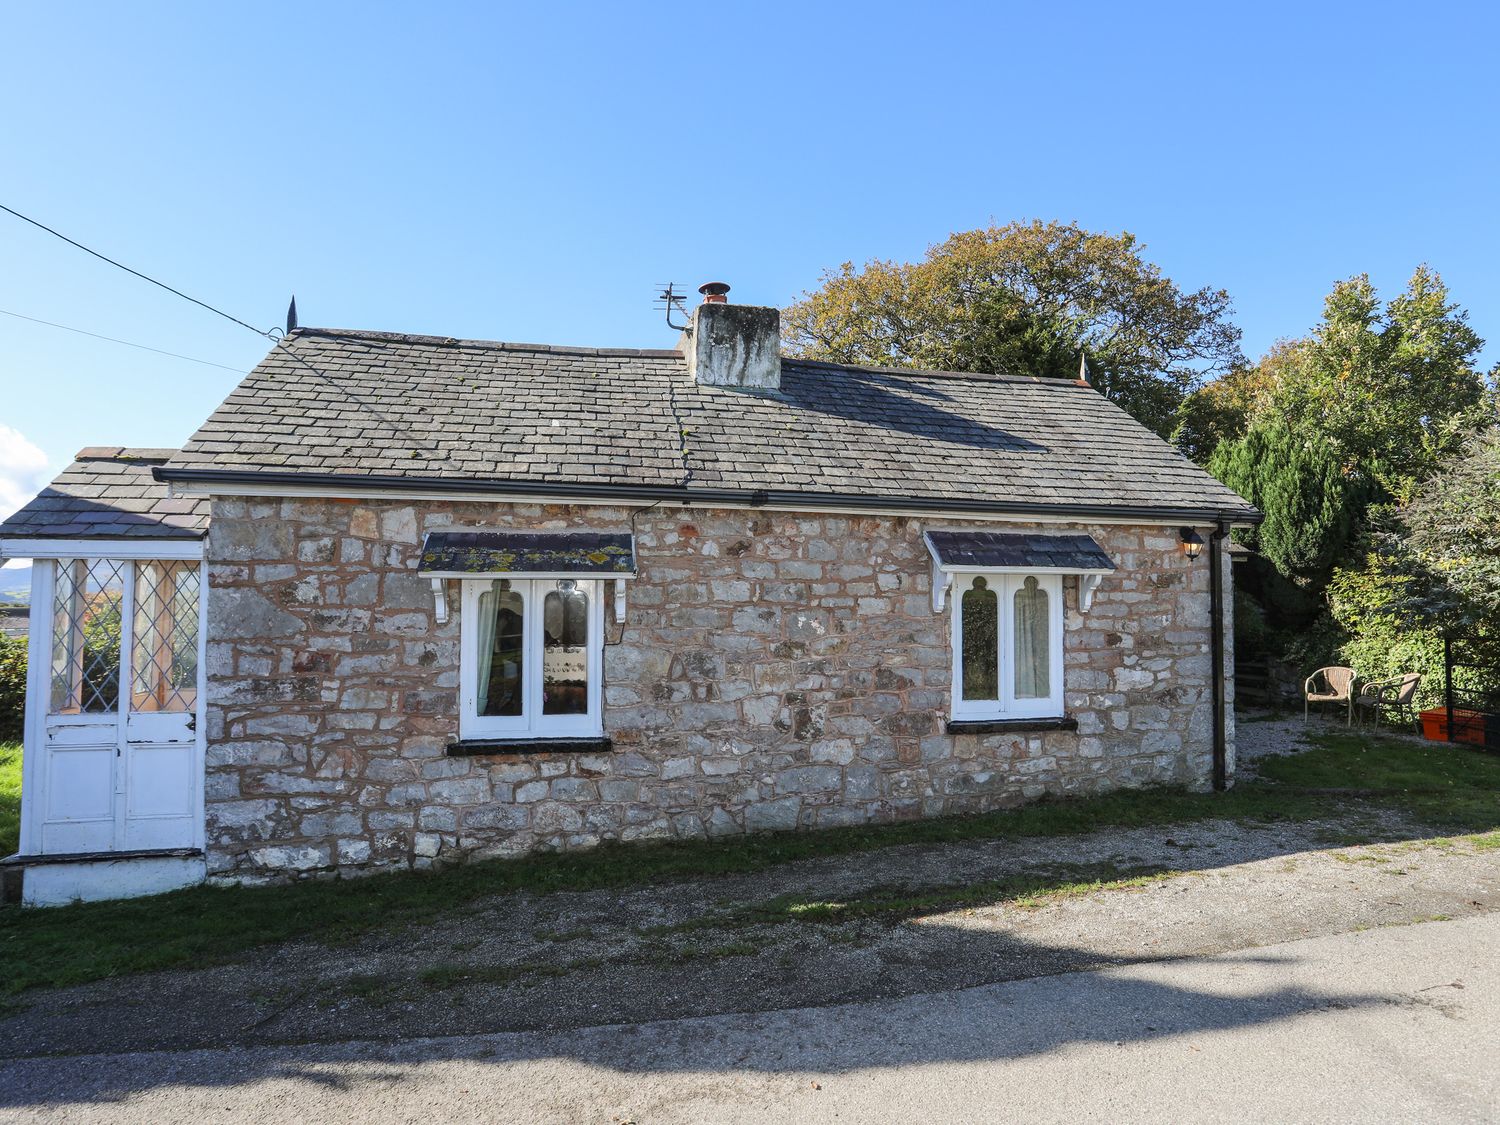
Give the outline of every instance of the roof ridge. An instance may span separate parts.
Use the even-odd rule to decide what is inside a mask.
[[[104,461],[164,463],[181,451],[175,448],[149,447],[85,447],[77,452],[73,458],[74,462]]]
[[[481,348],[487,350],[539,352],[543,353],[660,358],[682,358],[682,353],[675,349],[609,348],[532,343],[463,338],[357,329],[299,327],[287,335],[287,340],[305,336],[338,339],[359,339],[381,342],[436,347],[465,348]]]
[[[314,337],[334,339],[350,339],[433,347],[468,348],[503,351],[580,355],[658,358],[682,358],[679,349],[655,349],[564,345],[467,338],[361,329],[306,327],[299,326],[285,338]],[[794,356],[782,356],[782,363],[835,370],[869,372],[909,378],[916,377],[937,378],[984,382],[1005,382],[1059,387],[1094,387],[1076,379],[994,372],[974,372],[842,363]]]
[[[1068,387],[1093,387],[1076,379],[991,372],[969,372],[916,368],[907,368],[837,363],[829,361],[788,356],[782,362],[845,371],[860,371],[906,377],[930,377],[987,382],[1007,382]]]

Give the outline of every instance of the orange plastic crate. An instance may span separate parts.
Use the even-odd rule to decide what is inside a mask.
[[[1469,710],[1455,709],[1455,741],[1479,745],[1485,745],[1485,732],[1486,716],[1482,713]],[[1448,718],[1446,708],[1432,708],[1420,712],[1423,737],[1428,740],[1448,742]]]

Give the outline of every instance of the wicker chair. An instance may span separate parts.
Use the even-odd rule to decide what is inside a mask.
[[[1417,722],[1414,706],[1415,695],[1422,678],[1420,673],[1409,673],[1372,682],[1362,685],[1355,703],[1361,717],[1367,712],[1373,715],[1375,727],[1379,726],[1382,712],[1394,712],[1405,722],[1415,726]]]
[[[1306,723],[1311,702],[1344,704],[1346,711],[1346,725],[1352,724],[1353,708],[1353,690],[1356,674],[1352,668],[1341,666],[1331,666],[1318,669],[1306,679],[1304,687],[1304,721]]]

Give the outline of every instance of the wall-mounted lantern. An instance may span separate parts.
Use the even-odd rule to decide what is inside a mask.
[[[1192,527],[1181,527],[1180,532],[1180,538],[1185,556],[1190,560],[1196,560],[1200,555],[1205,544],[1205,540]]]

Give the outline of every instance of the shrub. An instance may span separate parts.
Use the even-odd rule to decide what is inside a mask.
[[[1262,510],[1266,519],[1258,529],[1237,533],[1250,547],[1259,551],[1285,579],[1316,592],[1321,590],[1334,564],[1340,560],[1360,520],[1366,499],[1362,486],[1347,476],[1326,444],[1301,436],[1276,423],[1253,426],[1243,437],[1220,445],[1209,464],[1209,471]]]
[[[24,638],[13,638],[0,634],[0,741],[19,741],[22,735],[27,674],[27,644]]]

